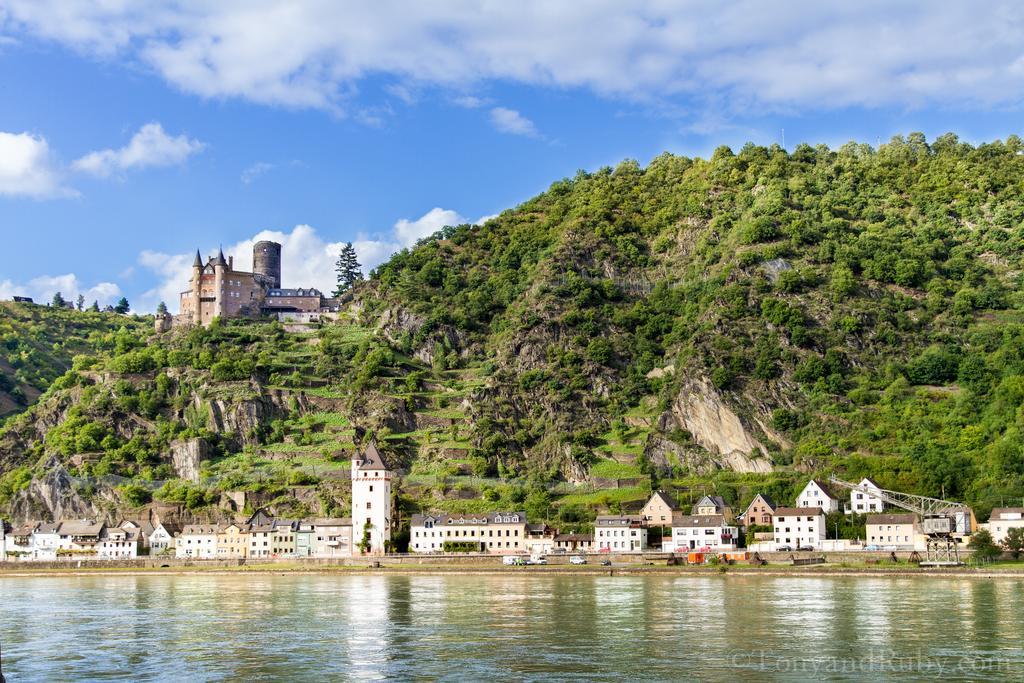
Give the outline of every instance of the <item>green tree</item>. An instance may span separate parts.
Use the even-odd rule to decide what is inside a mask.
[[[114,308],[114,312],[121,314],[125,314],[129,312],[130,308],[129,304],[126,298],[122,297],[118,302]]]
[[[160,301],[156,309],[156,313],[161,316],[166,314],[168,312],[165,302]]]
[[[335,264],[337,276],[337,286],[333,294],[334,297],[339,297],[347,291],[357,282],[363,279],[360,262],[359,264],[356,252],[351,242],[347,242],[341,249],[338,259]]]
[[[1019,527],[1009,528],[1003,543],[1003,547],[1011,553],[1014,559],[1018,559],[1022,551],[1024,551],[1024,528]]]
[[[100,310],[99,305],[97,300],[95,300],[89,308],[90,311],[95,312],[99,312]]]
[[[65,304],[65,300],[59,290],[53,296],[52,300],[51,305],[56,308],[62,308]]]
[[[994,542],[990,532],[985,529],[981,529],[973,534],[968,544],[969,548],[974,551],[974,557],[981,561],[991,561],[996,559],[1000,556],[1002,551],[1000,547]]]
[[[84,309],[85,298],[83,294],[78,294],[77,300],[76,307],[78,311],[83,311]]]

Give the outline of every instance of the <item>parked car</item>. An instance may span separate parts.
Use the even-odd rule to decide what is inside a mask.
[[[531,557],[527,564],[538,565],[546,565],[547,561],[545,556],[539,556],[535,557]]]
[[[601,566],[611,566],[612,562],[608,559],[604,559],[600,561]]]
[[[816,549],[812,546],[808,545],[804,545],[797,548],[798,551],[813,551]]]
[[[583,565],[587,564],[587,560],[581,556],[572,556],[570,559],[570,564],[575,565]]]
[[[776,551],[781,552],[789,552],[793,550],[792,546],[787,545],[783,545],[776,548]]]
[[[520,566],[525,564],[524,558],[518,556],[510,555],[503,558],[503,564],[513,566]]]

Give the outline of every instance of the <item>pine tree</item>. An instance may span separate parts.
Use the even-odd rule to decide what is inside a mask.
[[[160,301],[156,309],[156,313],[159,315],[163,315],[167,313],[167,309],[166,304],[162,301]]]
[[[51,304],[54,307],[60,308],[64,306],[65,302],[61,292],[57,291],[53,296]]]
[[[358,262],[356,252],[351,242],[347,242],[341,249],[338,260],[336,262],[337,282],[337,286],[333,294],[334,297],[338,297],[348,290],[357,282],[363,280],[363,275],[361,270],[361,266]]]
[[[89,308],[89,310],[95,312],[99,312],[100,310],[98,302],[98,300],[95,300]]]
[[[85,298],[83,294],[79,294],[77,298],[77,311],[84,311]]]
[[[114,311],[121,314],[125,314],[129,312],[130,308],[129,304],[126,298],[122,297],[114,308]]]

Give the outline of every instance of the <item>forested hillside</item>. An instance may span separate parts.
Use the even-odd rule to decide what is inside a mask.
[[[984,518],[991,506],[1023,496],[1024,304],[1019,289],[1024,228],[1024,144],[1017,138],[973,147],[948,134],[930,143],[917,133],[874,149],[869,146],[718,149],[709,161],[662,154],[643,169],[634,161],[556,182],[544,193],[480,226],[452,226],[393,257],[356,288],[340,321],[304,332],[287,331],[277,323],[235,321],[110,348],[80,362],[0,434],[0,500],[16,516],[69,511],[112,513],[151,503],[177,506],[189,515],[212,518],[232,508],[269,504],[288,514],[345,510],[345,468],[352,449],[374,437],[403,476],[399,490],[402,515],[428,508],[459,510],[517,507],[561,525],[583,524],[597,511],[633,509],[655,486],[675,491],[684,501],[713,490],[740,506],[758,489],[788,501],[809,475],[871,476],[884,487],[965,500]]]
[[[32,404],[48,386],[70,368],[75,355],[95,353],[104,350],[117,350],[117,337],[115,333],[122,328],[136,332],[151,327],[150,321],[108,312],[74,310],[0,301],[0,421]]]

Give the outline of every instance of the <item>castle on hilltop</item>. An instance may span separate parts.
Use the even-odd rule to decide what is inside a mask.
[[[234,270],[234,256],[225,257],[222,249],[204,264],[200,252],[196,252],[189,289],[180,293],[179,314],[173,317],[169,314],[157,315],[156,328],[160,333],[175,326],[199,325],[208,326],[216,318],[253,317],[259,315],[272,315],[280,319],[307,322],[318,320],[322,314],[338,311],[337,301],[326,297],[316,288],[285,289],[281,287],[281,244],[270,241],[259,241],[253,247],[253,263],[252,272]]]

